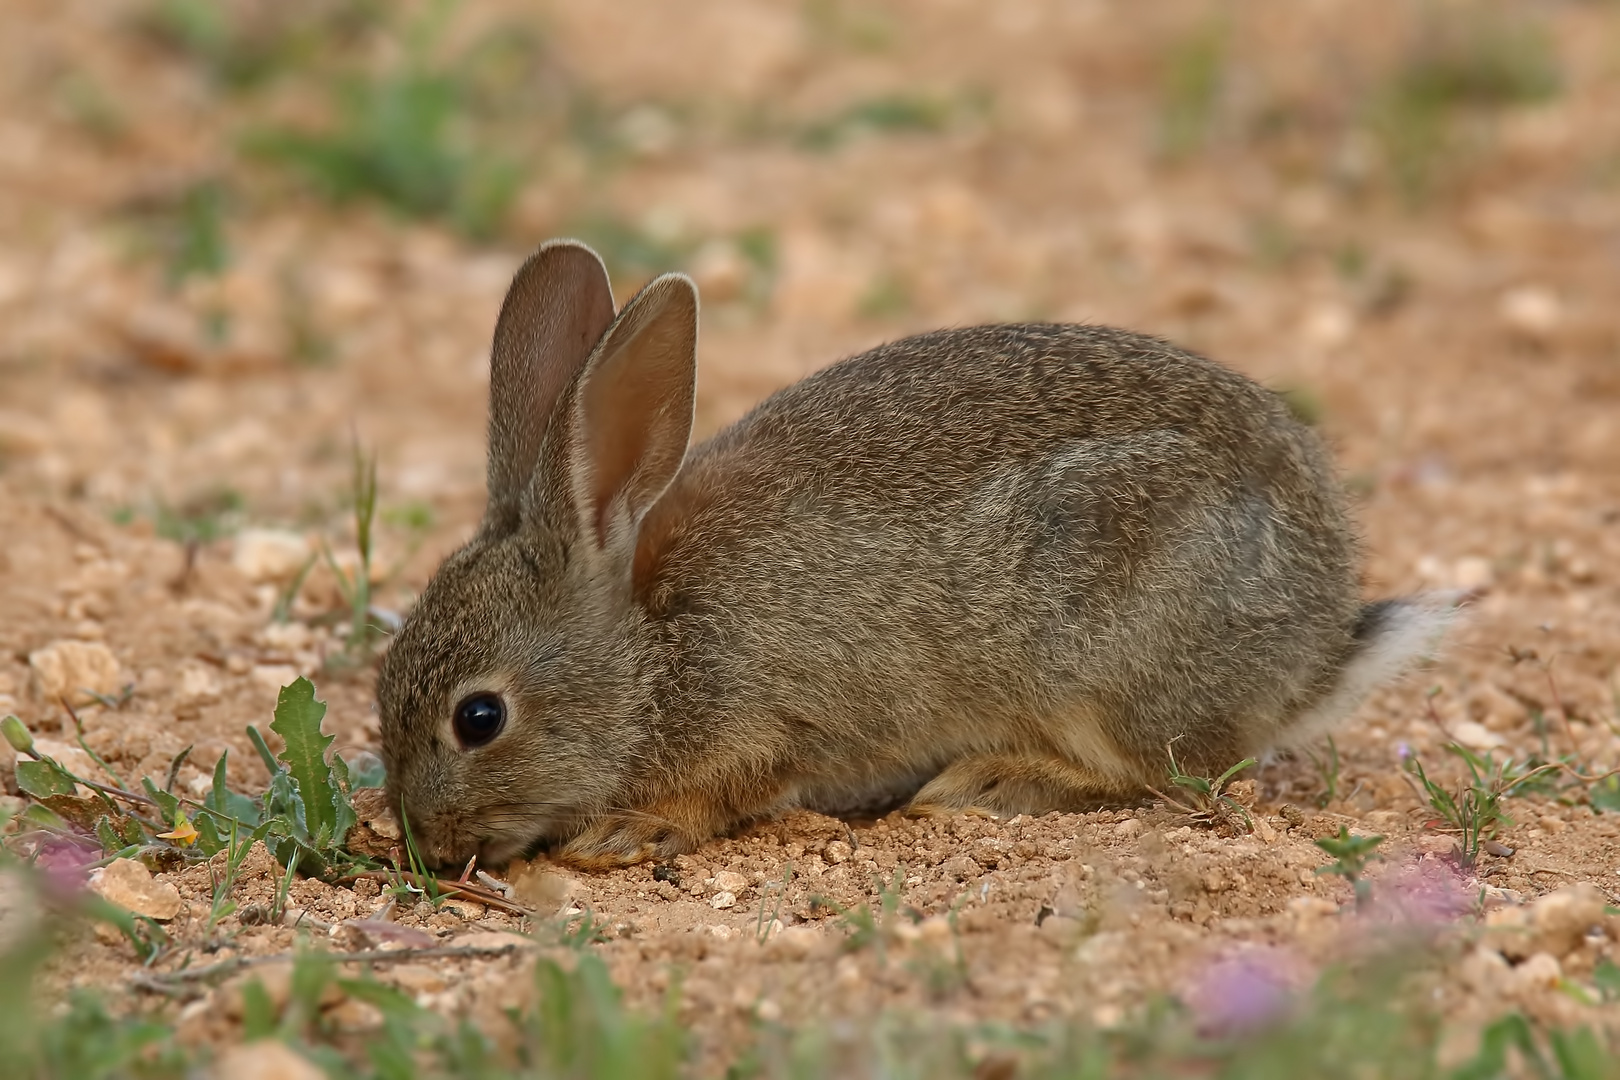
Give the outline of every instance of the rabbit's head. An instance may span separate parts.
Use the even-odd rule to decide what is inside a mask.
[[[684,275],[664,275],[645,287],[616,317],[605,267],[593,251],[573,241],[544,244],[519,270],[503,305],[492,346],[487,510],[475,538],[444,562],[387,650],[376,685],[390,795],[429,858],[456,864],[473,855],[497,864],[549,840],[565,838],[591,817],[611,808],[624,780],[645,752],[652,705],[644,631],[631,591],[638,526],[682,466],[692,425],[697,319],[696,289]]]

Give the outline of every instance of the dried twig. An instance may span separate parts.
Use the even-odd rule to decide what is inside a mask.
[[[1556,654],[1541,664],[1559,719],[1563,733],[1573,752],[1579,753],[1579,746],[1574,737],[1570,727],[1570,712],[1563,700],[1553,670],[1553,665],[1558,658]]]
[[[438,878],[432,878],[439,890],[450,897],[458,896],[519,916],[534,917],[537,913],[507,897],[497,890],[468,882],[456,882]],[[425,880],[409,871],[401,870],[355,872],[337,879],[333,884],[342,884],[366,878],[384,882],[403,880],[411,884],[425,884]]]
[[[293,961],[297,954],[286,952],[250,957],[234,957],[208,965],[171,972],[138,971],[130,974],[129,982],[140,988],[162,993],[170,993],[192,984],[224,977],[246,969],[273,964]],[[418,960],[478,957],[490,958],[511,955],[524,946],[514,942],[499,945],[438,946],[418,949],[368,950],[352,952],[320,952],[321,959],[342,963],[388,964]]]
[[[484,886],[506,898],[511,899],[515,896],[515,889],[510,883],[500,880],[481,870],[477,870],[475,875]]]

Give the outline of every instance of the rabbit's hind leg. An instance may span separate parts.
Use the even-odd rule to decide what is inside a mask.
[[[1107,802],[1120,800],[1130,794],[1118,780],[1061,758],[1014,755],[976,755],[954,761],[919,790],[905,809],[907,816],[941,816],[965,813],[975,813],[998,818],[1058,811],[1092,810]]]

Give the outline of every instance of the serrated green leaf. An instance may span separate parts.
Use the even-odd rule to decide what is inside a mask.
[[[52,809],[39,803],[30,803],[16,819],[23,825],[53,832],[65,833],[73,831],[71,825]]]
[[[259,824],[261,820],[260,805],[258,801],[233,791],[228,787],[226,776],[228,752],[222,753],[214,768],[212,788],[203,799],[203,806],[227,818],[231,818],[251,827]]]
[[[196,848],[205,855],[212,856],[225,848],[227,843],[220,833],[213,816],[208,814],[198,814],[194,823],[198,833]]]
[[[287,835],[304,840],[308,839],[304,802],[290,773],[283,768],[273,775],[270,785],[263,798],[263,817],[265,821],[281,822]]]
[[[182,815],[179,799],[170,793],[161,789],[148,777],[142,777],[142,785],[146,793],[159,807],[164,822],[172,827],[178,824]]]
[[[341,779],[346,777],[346,768],[338,775],[326,759],[326,751],[336,737],[321,734],[321,723],[326,711],[325,703],[314,700],[315,687],[308,679],[301,677],[280,691],[271,729],[283,739],[285,748],[279,757],[286,766],[296,784],[303,803],[305,829],[311,845],[319,852],[340,846],[354,820]]]
[[[332,757],[331,772],[334,788],[335,812],[334,838],[332,847],[340,847],[349,830],[357,823],[358,819],[351,802],[350,793],[353,789],[350,774],[347,764],[340,755],[334,753]]]
[[[48,760],[17,762],[15,770],[18,787],[27,794],[37,798],[45,798],[55,795],[72,795],[77,788],[71,776],[53,762]]]
[[[385,786],[386,772],[382,760],[374,755],[364,754],[358,760],[358,764],[345,763],[350,770],[351,782],[351,791],[366,788],[381,788]]]
[[[124,820],[122,836],[127,846],[137,846],[145,843],[147,838],[143,827],[139,821],[131,817]]]
[[[119,850],[126,846],[122,838],[114,829],[109,818],[104,815],[95,822],[94,830],[98,841],[101,845],[104,854],[110,854]]]

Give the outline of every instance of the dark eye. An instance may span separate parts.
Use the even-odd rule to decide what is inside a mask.
[[[453,725],[456,736],[465,748],[471,749],[487,744],[502,730],[506,716],[505,706],[499,695],[492,693],[478,693],[463,699],[457,706],[454,714]]]

